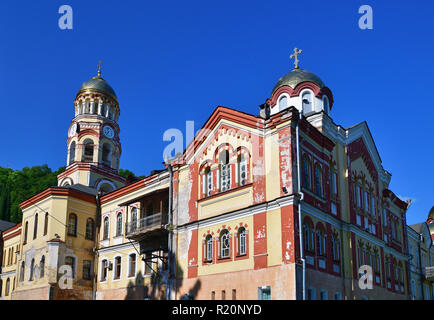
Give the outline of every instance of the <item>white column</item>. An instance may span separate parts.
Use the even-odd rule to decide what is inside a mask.
[[[99,100],[98,109],[97,114],[100,115],[101,115],[102,109],[102,100]]]
[[[109,111],[111,107],[110,104],[106,104],[106,112],[105,117],[109,118],[108,117],[109,115]]]
[[[94,114],[95,102],[92,100],[90,103],[90,114]]]

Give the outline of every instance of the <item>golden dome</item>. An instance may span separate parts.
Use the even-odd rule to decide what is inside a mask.
[[[111,96],[117,101],[117,97],[113,89],[104,79],[99,76],[96,76],[84,82],[80,88],[77,95],[81,93],[82,92],[91,91],[95,91],[107,94]]]

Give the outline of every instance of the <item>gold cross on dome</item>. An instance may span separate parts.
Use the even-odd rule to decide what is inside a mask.
[[[302,50],[297,48],[294,48],[294,52],[290,57],[290,59],[294,59],[294,61],[295,69],[299,69],[299,65],[298,67],[299,62],[298,57],[302,52]]]
[[[98,66],[98,77],[102,76],[101,75],[101,69],[102,61],[99,61]]]

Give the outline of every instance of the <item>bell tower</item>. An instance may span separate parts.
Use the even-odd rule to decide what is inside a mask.
[[[67,144],[68,148],[66,170],[58,176],[58,186],[65,186],[79,184],[94,188],[103,193],[110,192],[125,185],[125,179],[118,174],[121,151],[121,145],[119,137],[120,129],[117,123],[120,113],[117,97],[113,89],[101,76],[101,61],[98,66],[98,74],[82,84],[74,100],[75,116],[72,120],[68,132]]]

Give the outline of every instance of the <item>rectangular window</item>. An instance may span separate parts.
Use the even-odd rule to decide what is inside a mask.
[[[215,291],[212,291],[211,294],[211,300],[215,300]]]
[[[70,256],[66,256],[68,257],[65,257],[65,265],[66,265],[70,266],[72,270],[72,275],[74,279],[75,277],[75,258]]]
[[[129,277],[131,277],[135,276],[136,272],[136,254],[130,254],[129,259]]]
[[[144,271],[146,275],[148,275],[152,273],[152,263],[151,254],[146,254],[145,261],[145,271]]]
[[[328,300],[328,292],[325,290],[321,290],[320,295],[320,299],[323,300]]]
[[[225,290],[222,290],[221,293],[221,299],[223,300],[227,299],[226,298]]]
[[[233,289],[232,292],[232,300],[236,300],[236,289]]]
[[[258,287],[258,300],[271,300],[271,287],[269,286],[261,286],[263,287]]]
[[[91,280],[91,266],[92,264],[90,260],[83,260],[83,271],[82,269],[83,274],[83,276],[82,274],[84,280]]]
[[[307,293],[307,300],[316,300],[316,292],[315,288],[308,288]]]
[[[108,266],[107,264],[107,260],[102,260],[101,265],[101,281],[106,281],[107,277],[107,270]]]
[[[115,258],[115,270],[114,279],[120,279],[121,275],[121,257],[119,256]]]

